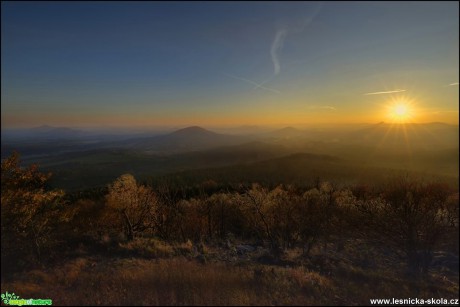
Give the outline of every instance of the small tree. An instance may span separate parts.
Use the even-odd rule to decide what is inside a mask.
[[[261,238],[263,239],[267,238],[270,243],[270,250],[277,256],[280,252],[280,247],[276,237],[273,232],[273,226],[271,222],[271,209],[272,205],[269,195],[269,191],[258,184],[253,184],[251,189],[246,192],[242,197],[242,201],[245,205],[247,209],[247,213],[250,221],[253,225],[255,233]]]
[[[368,226],[368,233],[374,233],[374,238],[383,244],[393,247],[394,251],[402,255],[411,274],[425,275],[431,263],[434,248],[438,245],[450,226],[450,213],[447,206],[447,199],[450,193],[448,186],[438,183],[426,183],[405,176],[401,176],[391,181],[383,187],[379,197],[372,199],[360,204],[359,209],[365,214],[364,218]]]
[[[134,177],[129,174],[124,174],[115,180],[113,184],[109,186],[109,191],[106,199],[108,206],[114,209],[118,212],[120,217],[123,222],[125,234],[128,240],[132,240],[136,234],[145,231],[145,230],[154,228],[153,216],[155,212],[156,201],[156,197],[152,190],[144,186],[138,186]]]
[[[185,190],[181,187],[175,187],[171,182],[167,183],[163,182],[155,190],[158,196],[157,206],[153,218],[154,224],[158,233],[162,239],[167,240],[181,238],[185,242],[188,240],[183,226],[186,218],[185,213],[185,207],[186,203],[182,201],[185,197]]]
[[[270,191],[269,196],[271,206],[269,212],[269,222],[272,229],[272,236],[279,242],[283,249],[286,249],[294,246],[299,239],[300,235],[299,230],[302,222],[300,216],[300,208],[302,204],[302,198],[295,194],[292,189],[287,189],[281,185]]]
[[[72,212],[65,209],[63,200],[64,192],[60,190],[50,190],[46,188],[46,184],[51,175],[39,172],[37,165],[32,165],[27,168],[20,167],[19,154],[15,152],[9,157],[3,160],[1,165],[1,244],[2,260],[13,261],[23,259],[33,251],[37,260],[41,262],[41,252],[43,247],[52,241],[52,234],[59,222],[71,220]]]
[[[326,247],[328,237],[332,231],[332,223],[336,209],[334,197],[335,189],[329,182],[318,183],[319,188],[314,188],[309,190],[304,193],[302,198],[303,200],[298,209],[299,213],[298,215],[300,219],[299,224],[300,240],[302,244],[304,257],[308,255],[312,247],[317,244],[321,237],[324,239],[324,246]]]

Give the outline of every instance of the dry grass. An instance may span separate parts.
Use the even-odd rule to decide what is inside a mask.
[[[176,251],[180,254],[184,255],[188,255],[192,254],[193,248],[193,243],[189,240],[187,240],[187,242],[176,245]]]
[[[319,299],[324,286],[328,286],[332,283],[326,278],[314,273],[301,273],[294,269],[258,267],[246,268],[225,265],[221,263],[204,265],[179,257],[178,258],[149,260],[143,259],[125,259],[107,260],[91,258],[86,259],[80,258],[58,267],[49,272],[33,271],[21,277],[16,282],[2,283],[2,291],[13,292],[25,298],[53,298],[53,305],[196,305],[277,305],[313,303]]]
[[[185,243],[174,247],[151,239],[145,239],[123,244],[122,248],[139,253],[150,251],[148,255],[157,258],[138,257],[124,258],[90,257],[73,259],[50,270],[34,270],[14,278],[12,282],[1,282],[1,292],[14,292],[22,298],[51,298],[54,305],[336,305],[367,305],[370,298],[382,298],[433,297],[456,298],[458,294],[458,280],[450,281],[440,276],[432,276],[431,281],[416,282],[399,277],[391,271],[362,269],[349,263],[341,263],[331,268],[327,274],[303,267],[284,267],[258,264],[250,262],[243,265],[213,261],[204,265],[195,260],[180,256],[182,250],[188,252],[192,250],[192,243]]]
[[[173,256],[175,252],[172,246],[162,241],[152,238],[136,238],[135,240],[128,242],[124,243],[120,243],[119,246],[121,248],[120,252],[134,256],[138,256],[151,259],[152,258],[167,258]]]

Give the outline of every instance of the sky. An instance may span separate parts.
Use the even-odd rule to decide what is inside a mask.
[[[177,125],[225,126],[252,125],[290,125],[344,123],[369,123],[396,120],[411,122],[442,122],[458,124],[459,96],[459,2],[172,2],[23,2],[1,1],[1,128],[47,125],[82,127],[139,127]]]

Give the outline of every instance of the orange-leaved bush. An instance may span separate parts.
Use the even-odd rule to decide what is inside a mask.
[[[25,263],[35,259],[41,261],[43,248],[52,242],[53,231],[60,222],[67,221],[72,217],[72,211],[67,209],[63,200],[64,192],[60,190],[52,190],[47,188],[47,182],[51,175],[39,172],[37,165],[32,165],[26,168],[20,166],[19,154],[15,152],[10,156],[2,161],[1,166],[1,242],[2,267],[21,263]]]

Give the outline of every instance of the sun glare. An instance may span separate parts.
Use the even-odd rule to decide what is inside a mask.
[[[393,111],[396,118],[402,121],[407,119],[409,114],[409,111],[407,106],[403,104],[399,104],[395,106]]]
[[[414,114],[413,106],[411,102],[408,101],[410,100],[404,99],[399,99],[393,101],[389,103],[388,107],[388,111],[387,115],[392,122],[399,123],[406,123],[412,120],[413,120]]]

